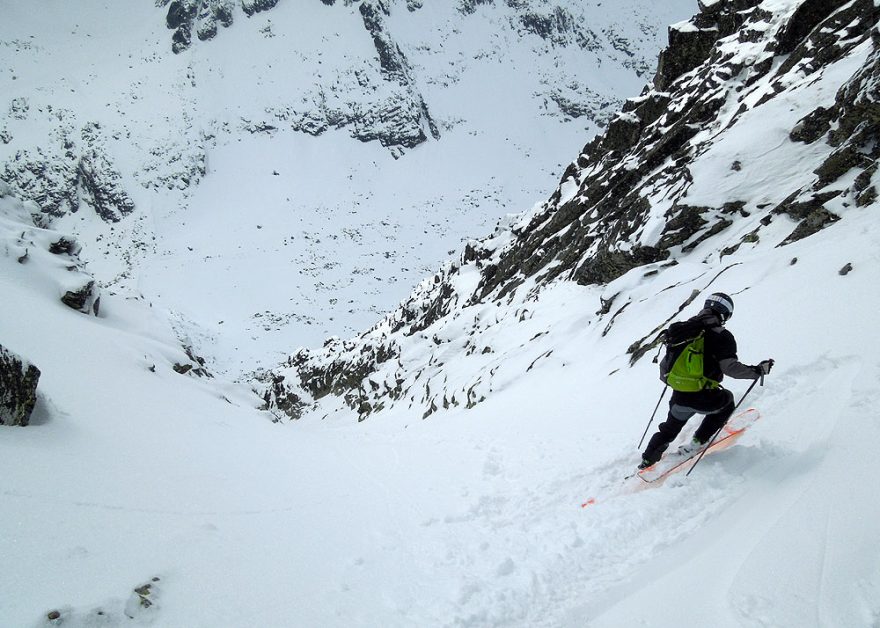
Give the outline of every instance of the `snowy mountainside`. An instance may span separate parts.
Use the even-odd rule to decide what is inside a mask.
[[[536,324],[535,337],[499,352],[493,337],[508,328],[505,322],[532,319],[545,290],[555,290],[557,280],[597,287],[588,310],[596,315],[594,323],[609,329],[633,302],[625,290],[616,290],[614,281],[629,271],[649,276],[658,293],[687,285],[693,292],[675,310],[657,318],[626,345],[634,363],[657,342],[657,332],[697,295],[722,281],[715,279],[768,247],[787,246],[875,203],[877,76],[878,50],[875,36],[879,10],[871,1],[829,3],[799,2],[704,3],[698,16],[670,28],[670,46],[662,54],[654,84],[626,104],[605,133],[592,140],[568,170],[551,198],[487,238],[469,243],[460,258],[420,285],[408,301],[372,329],[348,341],[331,340],[320,350],[298,352],[268,378],[266,398],[295,417],[312,405],[321,413],[354,410],[361,419],[397,403],[425,416],[449,406],[471,407],[524,373],[510,358],[524,350],[536,362],[550,356],[546,334],[562,333],[558,324]],[[686,279],[679,274],[684,265],[691,269]]]
[[[91,221],[88,206],[45,224],[39,205],[0,185],[0,343],[42,370],[36,406],[29,427],[0,427],[0,562],[9,581],[0,596],[0,625],[26,628],[120,626],[219,628],[319,626],[582,627],[780,626],[876,628],[880,620],[880,502],[874,497],[880,373],[878,336],[880,246],[872,164],[876,96],[876,9],[871,3],[765,0],[750,12],[748,1],[703,2],[704,16],[676,27],[660,67],[670,107],[636,115],[646,134],[624,135],[618,150],[590,150],[571,169],[551,200],[507,221],[493,236],[468,243],[461,258],[418,286],[410,300],[363,335],[296,356],[270,380],[277,417],[283,403],[303,420],[271,422],[248,386],[231,384],[181,342],[214,333],[215,359],[242,360],[281,339],[270,332],[260,337],[245,324],[259,298],[288,299],[298,266],[279,262],[275,232],[309,258],[306,273],[346,260],[304,237],[342,241],[349,258],[370,250],[402,255],[406,247],[436,246],[443,221],[413,199],[472,198],[461,214],[484,207],[485,153],[472,151],[466,123],[395,158],[380,142],[360,143],[341,130],[314,137],[285,130],[206,139],[206,174],[179,208],[180,191],[130,188],[136,209],[116,222]],[[729,325],[745,363],[775,357],[773,373],[745,399],[763,415],[733,448],[705,458],[692,476],[647,489],[620,482],[639,460],[636,444],[661,391],[655,367],[645,353],[664,322],[696,312],[706,291],[731,292],[737,309]],[[231,26],[171,57],[168,31],[154,32],[149,5],[132,5],[130,22],[100,21],[111,3],[90,5],[95,26],[145,37],[145,50],[165,50],[187,77],[185,56],[226,50],[234,74],[235,44],[272,19],[275,33],[290,2]],[[715,74],[712,57],[742,49],[743,77],[759,62],[751,84],[731,83],[720,115],[701,126],[681,155],[656,146],[676,114],[692,121],[690,82]],[[613,182],[630,170],[658,188],[643,223],[635,208],[618,216],[590,190],[593,170]],[[489,125],[481,138],[497,148],[506,136],[523,161],[498,159],[497,197],[518,195],[506,180],[531,167],[547,127],[540,120],[521,137]],[[391,197],[399,208],[419,207],[407,233],[401,216],[390,239],[367,229]],[[288,232],[291,207],[270,202],[286,196],[321,210],[306,234]],[[81,310],[62,303],[64,295],[95,280],[101,302]],[[611,252],[600,283],[574,271],[603,245]],[[617,235],[633,231],[664,258],[643,260]],[[337,216],[358,210],[360,235],[331,228]],[[344,190],[350,174],[361,191],[338,206],[325,189]],[[463,2],[477,17],[513,7],[496,3]],[[555,243],[531,250],[550,220],[561,229]],[[692,224],[673,220],[676,203],[699,209]],[[472,173],[457,191],[442,188],[460,167]],[[71,45],[65,72],[90,66]],[[221,87],[203,100],[222,115]],[[155,164],[172,175],[176,164],[158,151]],[[173,139],[183,146],[201,134],[196,126]],[[515,255],[534,260],[509,278]],[[628,109],[664,102],[653,96],[624,105]],[[415,176],[410,188],[396,187],[401,171]],[[748,382],[724,382],[740,398]],[[123,84],[129,61],[114,65]],[[261,319],[286,312],[276,302]],[[725,27],[750,26],[717,40]],[[625,178],[628,189],[655,190]],[[659,162],[646,173],[640,158]],[[728,215],[725,202],[743,203]],[[4,17],[19,5],[3,3]]]
[[[394,2],[232,2],[179,0],[122,4],[98,0],[73,5],[54,0],[35,13],[19,3],[3,2],[0,51],[5,61],[0,86],[8,101],[0,107],[0,175],[20,198],[37,201],[45,215],[42,224],[77,236],[102,288],[140,295],[164,310],[217,368],[235,375],[282,360],[290,347],[318,345],[328,335],[352,335],[389,310],[468,238],[484,233],[505,213],[531,205],[561,174],[559,155],[570,154],[605,123],[625,95],[638,89],[662,44],[664,25],[691,12],[691,0],[662,3],[625,0],[610,11],[600,2],[432,3]]]

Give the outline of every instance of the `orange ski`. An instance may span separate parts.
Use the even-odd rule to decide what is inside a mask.
[[[654,465],[640,471],[636,475],[643,481],[647,483],[657,482],[677,472],[688,469],[693,466],[703,449],[701,448],[683,457],[677,454],[671,454]],[[706,451],[706,455],[728,448],[734,444],[750,425],[760,418],[760,413],[753,407],[731,418],[724,426],[716,439]]]

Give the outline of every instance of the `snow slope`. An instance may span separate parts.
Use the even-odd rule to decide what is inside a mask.
[[[870,207],[829,228],[820,248],[808,239],[783,249],[766,249],[730,269],[716,286],[732,291],[738,307],[731,325],[747,362],[773,355],[778,366],[748,401],[765,416],[734,448],[705,459],[692,475],[637,493],[620,492],[620,479],[638,459],[634,446],[661,389],[647,359],[627,370],[623,349],[660,315],[673,312],[692,288],[708,281],[703,268],[683,264],[655,279],[634,270],[608,289],[624,288],[633,301],[604,338],[592,314],[602,291],[561,283],[546,291],[532,319],[498,327],[496,351],[518,345],[535,330],[554,330],[534,341],[553,354],[471,411],[453,410],[425,421],[403,409],[359,424],[336,420],[276,424],[266,421],[243,390],[174,373],[174,338],[143,302],[107,299],[99,319],[56,306],[4,269],[2,290],[18,303],[32,303],[29,323],[3,307],[2,329],[15,331],[13,348],[43,368],[37,416],[30,428],[3,430],[3,527],[0,554],[12,583],[0,598],[0,616],[8,626],[46,625],[39,617],[57,608],[67,625],[260,626],[347,625],[565,625],[875,626],[880,578],[871,449],[880,432],[871,410],[878,401],[877,337],[869,333],[880,301],[875,282],[880,241]],[[154,579],[153,607],[141,609],[132,590]],[[521,348],[519,373],[538,349]],[[59,346],[73,359],[64,364],[56,358]],[[855,270],[842,277],[837,270],[849,261]],[[586,497],[597,497],[597,505],[581,509]]]
[[[491,301],[472,305],[414,335],[407,359],[424,367],[430,389],[486,395],[478,406],[442,408],[423,421],[422,398],[410,408],[406,398],[359,423],[355,412],[332,396],[298,422],[272,423],[251,390],[223,379],[176,373],[174,365],[188,362],[179,337],[202,327],[167,317],[167,303],[104,286],[99,317],[78,312],[58,302],[71,272],[41,251],[20,264],[22,241],[44,246],[78,223],[75,214],[44,230],[29,224],[32,208],[4,193],[0,199],[0,342],[42,369],[37,410],[29,427],[0,430],[0,568],[7,584],[0,593],[0,625],[5,626],[512,626],[880,626],[880,549],[872,449],[880,433],[874,409],[880,401],[877,322],[880,234],[876,227],[876,203],[834,207],[843,217],[813,236],[779,247],[794,224],[782,215],[755,241],[721,258],[715,241],[704,242],[675,264],[638,266],[604,286],[527,280],[501,305]],[[760,408],[763,417],[734,447],[705,459],[693,474],[644,491],[620,482],[639,460],[635,446],[662,389],[647,355],[631,365],[627,349],[671,318],[693,314],[700,305],[688,298],[716,290],[731,293],[738,307],[730,324],[745,363],[773,356],[777,367],[744,403]],[[811,98],[786,100],[773,115],[745,115],[694,164],[694,198],[732,190],[749,203],[766,202],[788,187],[793,158],[819,159],[781,139],[804,112],[833,99],[833,87],[870,52],[865,45],[798,89]],[[181,252],[173,268],[190,270],[184,250],[209,258],[221,246],[199,230],[180,234],[173,221],[207,220],[208,203],[184,217],[160,212],[115,227],[128,233],[153,220],[167,248]],[[211,267],[228,282],[264,276],[245,250]],[[195,318],[217,313],[204,286],[174,284]],[[81,225],[93,274],[103,276],[101,251],[111,229]],[[726,168],[734,155],[772,175],[757,181]],[[465,265],[457,280],[463,293],[477,284],[476,270]],[[262,154],[269,141],[259,136],[242,141],[247,155]],[[154,271],[173,276],[171,263],[156,255]],[[237,293],[226,306],[240,317],[246,312]],[[470,386],[491,372],[491,390]],[[192,193],[221,196],[208,182]],[[239,216],[229,216],[231,230],[247,227]],[[755,143],[754,137],[777,137],[777,143]],[[222,342],[248,341],[232,332]],[[747,385],[729,383],[739,398]]]

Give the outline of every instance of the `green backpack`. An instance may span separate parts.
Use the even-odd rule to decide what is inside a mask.
[[[704,376],[704,351],[705,327],[696,321],[691,321],[673,323],[664,333],[664,340],[667,350],[665,355],[660,364],[661,380],[676,391],[685,392],[697,392],[706,388],[717,388],[719,383]]]

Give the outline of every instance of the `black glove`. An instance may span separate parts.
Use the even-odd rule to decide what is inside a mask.
[[[767,374],[769,374],[774,364],[775,363],[773,359],[768,359],[761,362],[757,365],[752,367],[758,377],[762,377]]]

